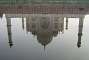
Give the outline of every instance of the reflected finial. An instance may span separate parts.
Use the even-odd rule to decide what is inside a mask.
[[[14,43],[10,42],[9,43],[10,48],[14,45],[12,44]]]
[[[81,41],[78,41],[77,46],[79,49],[81,46]]]

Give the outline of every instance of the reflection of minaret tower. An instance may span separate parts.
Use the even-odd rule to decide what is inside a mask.
[[[79,25],[78,36],[78,40],[77,45],[79,49],[81,46],[81,39],[83,27],[83,18],[82,16],[79,20]]]
[[[22,27],[24,31],[24,18],[22,16]]]
[[[30,18],[31,17],[26,17],[26,29],[27,33],[30,29],[29,30],[30,24],[29,26]]]
[[[7,18],[7,27],[8,37],[9,43],[8,41],[10,48],[13,46],[12,38],[11,27],[11,22],[10,18]]]
[[[68,28],[68,18],[66,18],[66,31]]]

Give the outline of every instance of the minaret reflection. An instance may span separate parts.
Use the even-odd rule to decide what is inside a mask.
[[[30,27],[29,23],[30,25],[30,19],[31,21],[30,17],[31,16],[27,17],[26,18],[26,29],[27,33],[31,30],[29,29]]]
[[[81,46],[81,40],[83,27],[83,21],[84,17],[80,17],[79,21],[79,25],[78,36],[78,40],[77,45],[79,49]]]
[[[66,30],[68,30],[68,18],[66,18]]]
[[[44,46],[44,51],[45,49],[45,47],[52,41],[53,37],[57,36],[58,34],[58,32],[63,32],[64,28],[64,17],[60,17],[46,16],[33,16],[28,18],[30,19],[28,20],[26,20],[26,24],[27,32],[32,32],[32,34],[37,36],[37,39],[39,43],[43,46]]]
[[[22,27],[24,31],[24,18],[22,16]]]
[[[11,26],[11,19],[10,18],[6,18],[7,20],[7,27],[8,37],[9,43],[8,41],[10,48],[13,46],[12,37]]]

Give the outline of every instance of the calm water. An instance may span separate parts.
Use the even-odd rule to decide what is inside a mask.
[[[62,15],[58,14],[59,15],[49,14],[41,14],[43,15],[37,14],[7,14],[3,14],[3,16],[4,17],[0,18],[0,60],[89,60],[89,28],[89,15],[80,16],[74,15],[64,15],[66,14]],[[73,18],[70,17],[72,16]]]

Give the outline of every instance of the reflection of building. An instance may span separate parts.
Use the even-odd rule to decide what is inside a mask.
[[[26,24],[27,28],[26,26],[28,32],[32,32],[32,34],[37,36],[37,38],[38,42],[44,46],[45,46],[50,43],[53,37],[53,36],[57,36],[58,32],[63,32],[64,28],[64,17],[60,17],[46,16],[32,16],[29,21],[28,19],[26,22],[28,22]]]
[[[11,19],[6,17],[7,19],[7,27],[8,37],[9,43],[8,41],[10,48],[13,46],[12,37],[11,26]]]
[[[77,46],[80,47],[81,45],[81,38],[82,34],[83,24],[84,15],[74,14],[57,14],[59,15],[53,14],[42,14],[44,15],[38,14],[39,15],[33,14],[6,14],[6,17],[8,17],[7,20],[7,24],[10,24],[11,25],[9,18],[18,17],[22,18],[22,27],[24,30],[24,18],[26,18],[26,30],[27,32],[31,32],[33,35],[37,36],[37,39],[40,44],[44,46],[44,47],[52,41],[53,37],[57,36],[58,34],[59,33],[64,31],[64,16],[66,19],[66,26],[65,24],[67,30],[68,28],[68,18],[79,18],[79,26],[78,35],[78,39]],[[13,44],[12,40],[11,39],[11,26],[9,26],[8,29],[8,35],[10,39],[9,38],[10,44],[11,47]]]

